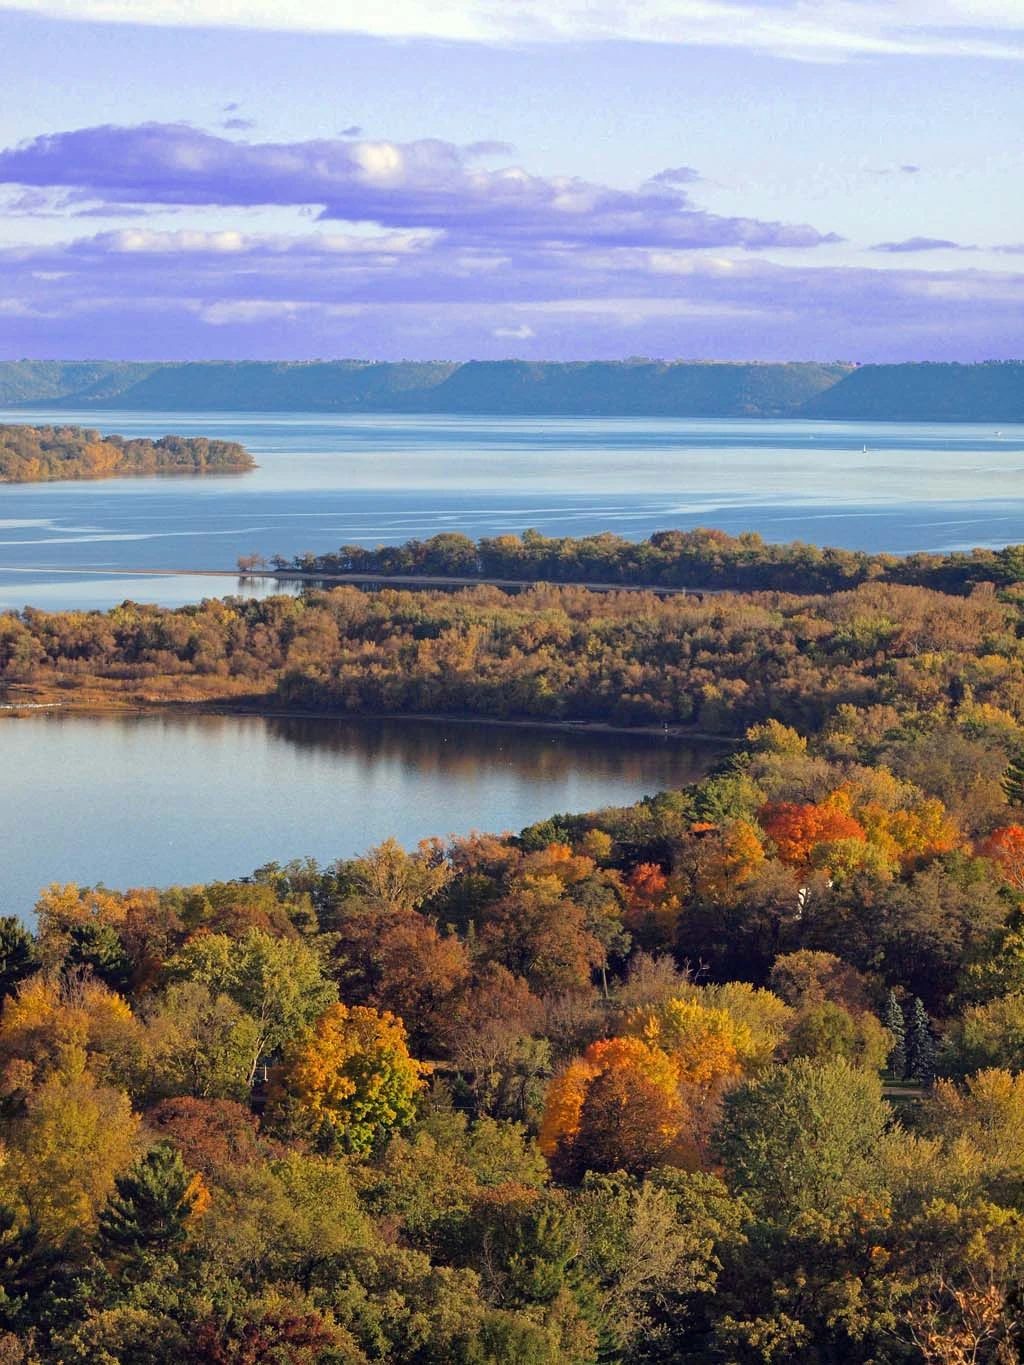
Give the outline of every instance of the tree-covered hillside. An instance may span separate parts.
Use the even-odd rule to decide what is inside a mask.
[[[773,365],[694,364],[653,361],[576,363],[480,362],[372,363],[352,360],[305,363],[222,362],[112,365],[15,362],[0,364],[0,403],[9,405],[108,406],[163,411],[193,409],[285,411],[294,410],[578,415],[785,416],[843,377],[849,367],[811,364]]]
[[[7,1365],[869,1365],[1014,1365],[1024,1347],[1024,1132],[1021,794],[1011,751],[936,709],[927,722],[871,739],[850,710],[842,727],[811,741],[775,721],[752,729],[741,752],[700,784],[622,808],[553,817],[513,835],[474,834],[405,851],[389,839],[359,857],[265,865],[246,878],[158,889],[52,885],[39,896],[35,931],[0,917],[0,1358]],[[974,757],[989,770],[990,801],[946,805]]]
[[[749,364],[647,360],[612,362],[376,362],[340,360],[317,362],[0,362],[0,406],[126,407],[139,410],[310,411],[592,416],[799,417],[845,420],[1024,422],[1024,363],[867,365],[803,363]]]
[[[838,384],[810,399],[801,409],[801,416],[827,419],[905,421],[951,421],[1007,423],[1024,421],[1024,362],[991,362],[971,365],[930,363],[898,365],[866,365],[851,372]]]

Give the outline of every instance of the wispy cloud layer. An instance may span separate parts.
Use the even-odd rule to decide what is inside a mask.
[[[0,250],[0,294],[17,320],[15,354],[310,358],[323,355],[491,357],[513,354],[550,358],[611,357],[634,353],[731,358],[976,359],[1024,352],[1024,273],[788,266],[749,255],[734,257],[644,248],[536,248],[506,254],[453,247],[442,234],[310,234],[300,237],[222,232],[159,232],[132,228],[94,235],[55,247]]]
[[[689,168],[670,169],[638,191],[624,191],[570,177],[541,177],[514,165],[488,170],[478,159],[508,153],[504,143],[477,143],[464,148],[436,138],[407,142],[326,139],[293,143],[256,143],[233,141],[187,125],[152,123],[134,127],[100,126],[42,136],[0,154],[0,182],[35,189],[63,189],[82,199],[106,203],[184,206],[316,206],[322,219],[374,223],[387,228],[440,229],[468,243],[515,241],[699,247],[808,247],[839,239],[812,227],[709,214],[693,206],[681,185],[695,178]]]
[[[618,40],[747,48],[796,59],[827,60],[900,54],[1018,60],[1024,57],[1024,13],[1019,0],[608,0],[600,5],[571,0],[451,0],[428,5],[419,0],[381,0],[361,5],[325,0],[180,0],[4,0],[8,9],[68,19],[189,27],[242,27],[284,31],[362,33],[380,37],[421,38],[490,43]]]

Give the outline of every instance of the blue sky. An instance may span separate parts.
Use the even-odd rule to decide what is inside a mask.
[[[607,358],[637,354],[711,358],[974,359],[1024,356],[1024,4],[1019,0],[642,0],[577,3],[566,0],[381,0],[372,6],[313,0],[301,6],[266,0],[23,0],[0,11],[5,92],[0,107],[0,356],[167,358],[325,356]]]

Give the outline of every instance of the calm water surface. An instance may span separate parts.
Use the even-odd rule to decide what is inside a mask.
[[[41,887],[53,881],[102,882],[111,887],[186,883],[247,874],[261,864],[310,855],[324,862],[358,853],[394,834],[407,847],[426,836],[519,828],[554,813],[630,802],[645,794],[693,781],[726,751],[716,744],[686,744],[658,737],[570,733],[467,724],[222,717],[64,717],[41,712],[29,717],[0,717],[0,748],[5,776],[0,788],[4,896],[0,913],[28,915]]]
[[[76,422],[127,435],[204,434],[243,441],[261,465],[251,475],[127,480],[0,487],[0,606],[100,607],[129,598],[172,604],[235,590],[234,582],[189,577],[187,570],[232,568],[240,554],[331,550],[346,542],[373,545],[458,529],[476,537],[535,527],[547,534],[581,535],[609,529],[632,538],[670,527],[716,526],[731,533],[754,529],[771,541],[796,539],[873,551],[945,550],[1024,541],[1024,426],[880,424],[653,419],[532,419],[205,413],[0,411],[0,421]],[[131,569],[179,570],[167,580],[131,576]]]

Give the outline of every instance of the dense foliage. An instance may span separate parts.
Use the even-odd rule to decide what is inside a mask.
[[[106,613],[24,611],[0,616],[0,679],[8,700],[123,701],[235,700],[338,713],[445,713],[472,716],[689,726],[714,734],[740,735],[748,724],[773,717],[817,732],[850,707],[852,732],[881,736],[898,725],[910,737],[916,720],[949,715],[960,733],[978,734],[997,746],[1024,720],[1024,662],[1020,599],[1012,589],[1000,595],[983,583],[966,596],[886,583],[869,583],[839,594],[797,597],[774,593],[696,599],[539,586],[516,596],[486,586],[460,592],[362,591],[350,587],[262,600],[213,600],[177,610],[126,604]]]
[[[293,570],[314,576],[344,574],[413,575],[582,584],[590,583],[737,591],[834,592],[873,582],[930,587],[940,591],[962,593],[983,581],[1006,587],[1024,580],[1024,545],[946,554],[920,553],[904,557],[814,546],[803,542],[767,543],[754,531],[736,537],[711,529],[657,532],[647,540],[631,541],[607,532],[583,538],[548,538],[534,531],[473,541],[458,533],[443,533],[426,540],[369,548],[352,544],[319,556],[303,553],[289,561],[277,555],[271,563],[277,571]],[[262,562],[257,555],[251,567],[257,568]]]
[[[332,866],[271,864],[236,882],[127,891],[55,885],[41,894],[36,932],[0,920],[0,1359],[22,1365],[267,1362],[420,1365],[798,1361],[885,1365],[1017,1361],[1024,1343],[1024,1052],[1024,840],[1015,748],[941,713],[907,731],[847,711],[813,742],[775,721],[752,728],[741,751],[700,784],[625,808],[554,817],[517,835],[475,835],[406,852],[392,841]]]
[[[0,1358],[18,1365],[163,1365],[184,1360],[217,1365],[654,1365],[1010,1365],[1024,1353],[1024,653],[1018,589],[981,582],[965,593],[873,580],[831,595],[727,594],[702,601],[539,585],[516,597],[485,586],[455,593],[338,590],[262,601],[215,600],[174,612],[127,603],[109,613],[11,613],[0,618],[0,672],[9,698],[242,699],[332,708],[687,723],[744,737],[734,755],[697,785],[619,809],[554,816],[517,834],[479,834],[405,851],[391,840],[355,859],[268,865],[239,880],[160,889],[52,886],[41,894],[35,931],[0,919]]]
[[[122,475],[182,473],[237,472],[255,468],[251,455],[238,443],[214,439],[165,436],[155,441],[145,438],[126,439],[116,435],[101,436],[97,431],[71,426],[0,425],[0,481],[19,482],[104,478]]]

